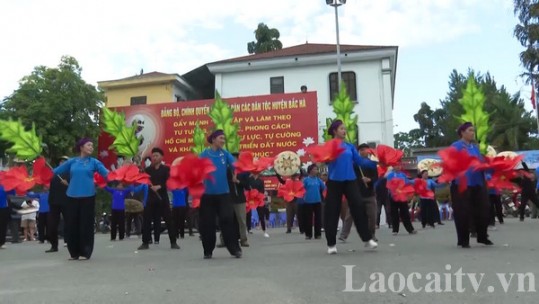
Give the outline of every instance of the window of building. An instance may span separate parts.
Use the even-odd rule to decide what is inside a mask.
[[[137,105],[146,104],[147,102],[147,96],[138,96],[134,97],[131,97],[130,102],[131,105]]]
[[[349,96],[352,101],[357,101],[356,75],[355,72],[341,72],[342,81],[344,82]],[[329,76],[330,95],[330,99],[332,102],[339,93],[338,86],[338,73],[330,73]]]
[[[270,92],[271,94],[284,93],[284,77],[280,76],[282,77],[271,77],[270,80]]]
[[[183,97],[179,95],[175,95],[175,101],[178,102],[185,101],[185,97],[184,99]]]

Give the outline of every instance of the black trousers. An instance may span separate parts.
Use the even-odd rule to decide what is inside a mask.
[[[486,188],[482,186],[470,186],[463,192],[459,194],[458,185],[452,184],[450,189],[452,199],[453,215],[457,233],[458,245],[465,246],[469,245],[470,231],[473,230],[477,233],[477,241],[483,241],[487,239],[487,230],[491,215],[491,210],[488,201],[488,194]]]
[[[234,254],[241,250],[239,245],[238,238],[235,227],[235,222],[233,204],[229,194],[212,195],[204,194],[201,198],[199,213],[199,231],[201,235],[204,253],[204,255],[211,255],[216,245],[216,218],[218,218],[221,231],[225,245],[230,253],[230,254]]]
[[[313,221],[314,223],[314,237],[321,237],[321,203],[307,203],[302,206],[301,210],[303,211],[302,218],[303,216],[302,222],[304,226],[304,231],[306,237],[312,238],[313,234]],[[314,221],[312,220],[314,216]]]
[[[5,207],[7,208],[0,208],[0,246],[4,245],[5,244],[7,229],[10,218],[10,212],[9,208]]]
[[[90,197],[76,198],[71,198],[67,206],[67,215],[66,219],[67,231],[67,247],[72,258],[85,257],[90,258],[92,254],[94,245],[95,206],[95,196]]]
[[[491,213],[490,225],[494,226],[495,224],[495,219],[497,216],[499,223],[503,224],[504,220],[503,215],[503,211],[501,199],[501,196],[497,194],[489,194],[489,199],[490,203]]]
[[[40,212],[38,215],[37,221],[38,239],[41,243],[48,239],[47,234],[47,226],[48,216],[48,212],[44,213],[45,212]]]
[[[350,212],[359,235],[364,242],[371,240],[372,236],[368,228],[368,219],[365,205],[361,199],[359,186],[356,181],[336,181],[328,180],[327,185],[327,193],[325,211],[325,234],[328,247],[336,246],[336,238],[342,203],[342,196],[344,195],[347,199]]]
[[[414,228],[411,222],[409,210],[407,202],[399,202],[395,201],[390,197],[391,210],[392,230],[393,233],[399,233],[400,223],[402,221],[404,228],[410,233],[414,231]]]
[[[520,219],[524,219],[525,211],[525,209],[528,203],[528,201],[531,201],[535,206],[539,208],[539,201],[536,194],[523,194],[521,197],[521,205],[520,203],[519,209]]]
[[[266,220],[268,219],[269,215],[269,210],[264,206],[262,207],[257,207],[256,212],[257,210],[258,217],[261,227],[263,231],[266,231]],[[246,213],[246,220],[247,230],[250,231],[252,227],[252,210]]]
[[[48,214],[47,225],[47,236],[52,248],[58,248],[58,229],[60,221],[60,216],[62,216],[64,220],[64,233],[63,233],[65,240],[67,240],[66,229],[67,225],[67,221],[66,206],[62,205],[55,205],[51,204],[50,209]]]
[[[111,212],[111,240],[115,240],[116,238],[117,232],[119,232],[119,239],[123,241],[125,234],[125,210],[114,210],[114,208]]]
[[[172,220],[176,234],[177,236],[179,231],[179,237],[184,238],[185,230],[185,224],[187,220],[188,230],[189,228],[189,234],[192,234],[192,229],[191,220],[189,216],[189,206],[186,206],[182,207],[173,207],[172,210]]]
[[[175,230],[173,226],[171,215],[171,210],[169,205],[165,202],[158,200],[149,200],[143,212],[143,232],[142,242],[145,244],[149,244],[151,237],[151,231],[152,223],[153,221],[154,233],[154,242],[160,242],[161,226],[161,217],[164,220],[167,228],[169,238],[171,244],[176,244],[176,235]]]
[[[387,194],[384,195],[382,195],[376,196],[377,206],[377,213],[376,226],[380,226],[380,220],[382,209],[383,208],[384,208],[386,216],[386,224],[391,227],[391,213],[389,201],[389,198]]]
[[[135,234],[137,235],[141,235],[142,225],[142,212],[134,213],[130,212],[126,212],[125,217],[126,215],[126,226],[125,231],[128,238],[131,234],[134,225]]]
[[[434,227],[434,223],[438,221],[437,220],[436,214],[439,213],[438,210],[436,201],[432,199],[421,198],[419,204],[420,204],[421,216],[421,221],[423,228],[427,225]]]

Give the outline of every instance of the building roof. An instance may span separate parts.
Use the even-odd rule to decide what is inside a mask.
[[[330,44],[306,43],[298,45],[268,52],[244,56],[213,62],[210,64],[229,63],[240,62],[285,57],[308,55],[330,54],[336,52],[336,44]],[[381,46],[359,45],[340,45],[340,50],[342,53],[363,51],[368,50],[373,50],[389,48],[396,48],[396,46]]]
[[[147,73],[114,80],[98,81],[98,86],[104,89],[117,88],[135,86],[143,84],[162,83],[168,83],[173,82],[182,83],[183,81],[179,75],[174,73],[170,74],[155,71]]]

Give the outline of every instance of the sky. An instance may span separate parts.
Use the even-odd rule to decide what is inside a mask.
[[[13,93],[18,87],[19,80],[40,65],[56,67],[64,54],[75,57],[83,69],[82,78],[95,86],[99,81],[123,78],[138,74],[140,70],[184,74],[204,64],[224,59],[247,55],[247,43],[254,40],[254,31],[260,21],[279,30],[284,48],[305,43],[336,43],[334,10],[322,0],[218,0],[192,1],[86,0],[20,0],[0,2],[0,99]],[[521,92],[522,98],[529,100],[531,89],[518,77],[523,71],[519,61],[519,54],[523,49],[512,33],[517,20],[513,13],[513,0],[349,0],[338,9],[341,44],[372,45],[395,45],[399,47],[393,116],[395,133],[416,128],[413,116],[424,101],[435,109],[447,94],[449,75],[453,69],[465,74],[469,68],[482,73],[489,72],[499,85],[504,85],[510,93]],[[531,102],[526,102],[527,109],[531,110]]]

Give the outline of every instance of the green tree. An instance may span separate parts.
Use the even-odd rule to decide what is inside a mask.
[[[25,126],[30,126],[35,123],[37,134],[41,136],[43,141],[47,146],[44,151],[45,156],[56,159],[65,154],[69,154],[72,150],[76,140],[84,136],[96,138],[99,133],[99,127],[98,123],[100,106],[102,105],[103,95],[94,86],[87,83],[81,77],[82,69],[75,58],[68,56],[63,56],[58,67],[52,68],[41,66],[35,67],[33,72],[21,80],[18,89],[4,99],[0,112],[0,119],[21,119]]]
[[[538,71],[539,63],[539,0],[513,0],[514,12],[520,22],[514,27],[514,35],[525,49],[525,50],[520,53],[520,58],[522,65],[526,71],[522,75],[527,83],[534,82],[536,89],[538,86],[537,81],[539,77]]]
[[[415,148],[419,148],[424,147],[424,143],[420,140],[421,133],[421,129],[414,129],[408,132],[401,132],[394,134],[394,147],[401,150],[405,152],[405,156],[411,156],[411,150]]]
[[[485,96],[484,111],[490,114],[489,121],[490,130],[487,135],[487,142],[495,147],[497,151],[525,149],[534,149],[539,141],[533,138],[537,133],[535,120],[531,112],[527,112],[524,108],[524,103],[518,94],[511,96],[506,90],[504,86],[499,87],[489,73],[483,75],[470,70],[465,74],[453,70],[449,76],[448,89],[447,95],[440,102],[440,108],[435,109],[426,103],[422,103],[418,112],[414,115],[414,119],[418,124],[420,128],[412,130],[409,138],[400,135],[399,139],[408,142],[415,140],[414,144],[425,145],[422,147],[446,147],[459,138],[456,131],[461,122],[460,117],[464,114],[464,110],[459,100],[463,98],[468,78],[473,78]]]
[[[259,23],[257,28],[254,32],[256,41],[248,42],[247,47],[249,54],[255,54],[278,50],[282,49],[282,44],[280,40],[280,34],[278,30],[274,28],[270,29],[267,25],[263,23]]]

